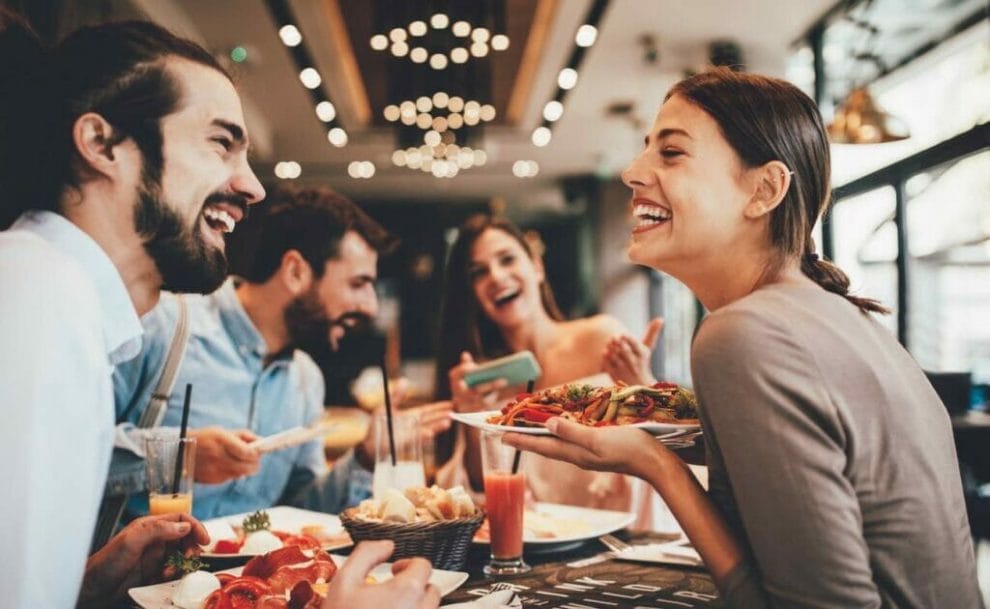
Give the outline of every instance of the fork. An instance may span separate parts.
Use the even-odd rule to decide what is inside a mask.
[[[610,534],[606,534],[598,537],[599,541],[602,543],[612,551],[617,553],[621,553],[631,549],[631,545]]]

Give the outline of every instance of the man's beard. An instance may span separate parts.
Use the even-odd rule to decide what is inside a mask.
[[[366,326],[370,321],[367,315],[356,312],[348,312],[335,319],[329,318],[325,312],[325,306],[314,285],[306,292],[289,303],[284,313],[284,317],[289,336],[291,346],[302,350],[312,355],[324,354],[332,350],[330,346],[330,331],[335,325],[344,327],[349,330],[355,326]]]
[[[165,202],[160,194],[161,189],[146,176],[138,194],[139,198],[135,214],[135,229],[144,240],[144,249],[153,260],[163,280],[163,288],[171,291],[203,294],[213,292],[222,284],[228,273],[227,261],[223,249],[209,247],[203,235],[197,234],[200,228],[201,208],[191,228],[187,226],[179,213]],[[235,196],[215,194],[207,198],[203,205],[219,200],[241,199]]]

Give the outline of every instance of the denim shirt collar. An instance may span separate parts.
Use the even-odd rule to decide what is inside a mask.
[[[240,280],[230,277],[212,296],[217,304],[221,320],[227,333],[237,346],[241,355],[246,361],[250,358],[262,362],[269,356],[267,346],[261,334],[245,310],[236,293],[236,287]],[[278,356],[273,363],[291,358],[292,350],[286,350],[287,357]]]

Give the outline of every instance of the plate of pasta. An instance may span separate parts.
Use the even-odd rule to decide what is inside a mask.
[[[651,386],[633,385],[618,385],[602,387],[580,384],[568,384],[530,393],[519,394],[501,409],[471,413],[452,413],[451,417],[458,422],[484,430],[547,435],[546,421],[554,417],[562,417],[591,427],[633,426],[662,437],[679,435],[699,428],[696,397],[690,390],[671,383],[660,382]]]

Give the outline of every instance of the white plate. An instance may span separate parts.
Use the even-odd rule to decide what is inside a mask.
[[[604,510],[549,503],[536,503],[533,508],[527,508],[524,513],[524,543],[533,546],[555,546],[574,543],[597,537],[626,527],[635,520],[635,514],[626,512]],[[487,545],[488,542],[475,538],[474,543]]]
[[[172,595],[178,586],[178,580],[154,585],[128,589],[128,593],[133,601],[143,609],[175,609],[171,602]],[[442,595],[446,595],[460,587],[469,577],[468,573],[433,569],[429,581],[439,589]],[[385,563],[376,567],[370,573],[377,581],[381,582],[391,578],[391,563]],[[331,555],[339,567],[346,562],[346,557],[337,555]],[[243,566],[219,572],[238,575],[242,572]]]
[[[464,424],[484,430],[502,432],[511,432],[536,435],[550,435],[548,430],[544,427],[519,427],[490,424],[485,420],[494,415],[500,414],[499,410],[468,413],[451,413],[451,418]],[[683,424],[651,422],[633,424],[629,426],[643,429],[659,437],[663,434],[677,433],[699,429],[699,424]]]
[[[340,537],[339,541],[331,541],[321,540],[324,549],[336,549],[349,546],[352,542],[346,533],[338,516],[321,512],[311,511],[288,506],[276,506],[266,510],[270,520],[270,529],[299,535],[303,527],[316,526],[323,526],[323,536],[332,537]],[[241,526],[245,517],[250,514],[246,513],[203,521],[207,524],[223,521],[233,526]],[[249,557],[256,555],[249,553],[222,554],[204,551],[202,557],[211,559]]]

